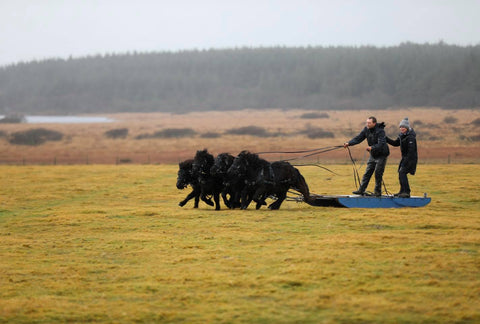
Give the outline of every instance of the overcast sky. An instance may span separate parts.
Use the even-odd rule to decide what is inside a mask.
[[[418,43],[436,43],[442,40],[448,44],[467,45],[480,45],[480,0],[269,0],[0,0],[0,66],[22,61],[39,60],[50,58],[65,58],[110,53],[169,51],[196,49],[271,46],[315,46],[360,45],[393,46],[408,41]]]

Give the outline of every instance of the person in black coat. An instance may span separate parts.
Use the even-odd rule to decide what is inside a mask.
[[[381,188],[383,176],[389,153],[389,149],[386,141],[386,137],[384,129],[385,125],[383,122],[377,124],[377,119],[372,116],[367,119],[365,128],[355,137],[348,142],[344,143],[344,147],[356,145],[362,142],[366,139],[369,146],[365,149],[370,153],[370,157],[367,163],[367,166],[359,187],[353,194],[364,195],[371,177],[375,172],[375,183],[374,196],[381,196]]]
[[[411,192],[407,176],[407,174],[415,175],[418,158],[416,136],[416,134],[410,126],[410,124],[407,116],[399,123],[400,133],[395,141],[387,137],[386,139],[388,144],[395,146],[400,146],[402,156],[398,168],[400,187],[400,193],[393,195],[404,198],[409,198]]]

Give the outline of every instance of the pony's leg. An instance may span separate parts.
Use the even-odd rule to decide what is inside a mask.
[[[267,205],[267,204],[265,200],[267,198],[267,194],[263,194],[257,202],[256,210],[257,208],[257,210],[261,208],[261,206],[266,205]]]
[[[234,208],[238,207],[238,205],[236,205],[236,200],[235,202],[236,197],[235,196],[235,192],[229,191],[228,194],[230,198],[228,200],[229,204],[229,208],[231,209],[235,209]]]
[[[235,191],[233,197],[234,195],[232,206],[233,209],[239,207],[237,208],[241,208],[241,191]]]
[[[252,202],[253,198],[253,192],[249,192],[248,196],[247,194],[247,199],[245,203],[245,208],[243,209],[247,209],[251,202]]]
[[[197,192],[194,190],[193,189],[191,193],[187,195],[185,199],[179,203],[180,208],[181,207],[185,206],[186,203],[197,195]],[[198,208],[198,203],[197,206]]]
[[[220,194],[218,193],[214,193],[213,197],[214,195],[215,206],[215,210],[220,210]]]
[[[198,193],[195,197],[194,204],[194,208],[198,208],[199,206],[200,195]]]
[[[265,204],[264,198],[262,198],[266,195],[265,190],[264,188],[258,188],[255,192],[253,196],[253,201],[257,202],[256,203],[256,208],[257,210],[261,208],[261,206]]]
[[[241,209],[247,209],[251,201],[251,196],[249,195],[249,191],[246,187],[243,191],[242,189],[241,199],[240,204],[241,202]]]
[[[200,196],[203,202],[204,201],[207,205],[212,206],[214,206],[214,203],[210,200],[212,199],[207,199],[205,194],[203,192]]]
[[[282,191],[281,193],[277,195],[277,200],[268,207],[269,209],[274,210],[278,210],[283,202],[286,198],[286,192],[284,192]]]
[[[231,204],[229,199],[227,198],[227,194],[226,190],[223,190],[221,194],[222,197],[225,205],[226,205],[227,208],[231,208]]]
[[[244,188],[244,190],[242,190],[240,201],[241,207],[241,209],[247,209],[244,206],[244,205],[247,200],[247,192]]]

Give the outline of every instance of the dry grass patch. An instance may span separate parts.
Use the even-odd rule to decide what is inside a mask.
[[[408,116],[419,137],[418,147],[421,160],[446,163],[450,155],[451,162],[471,163],[480,161],[480,152],[477,141],[473,140],[478,136],[478,127],[471,121],[480,118],[480,109],[452,111],[433,108],[400,108],[387,110],[327,111],[329,118],[319,119],[303,119],[303,114],[313,112],[302,110],[282,110],[276,109],[261,111],[248,110],[225,112],[212,111],[208,112],[183,114],[155,113],[131,113],[108,115],[116,122],[101,124],[74,124],[68,125],[50,124],[41,126],[65,134],[61,141],[50,142],[34,147],[12,145],[4,138],[0,137],[0,150],[4,153],[0,158],[0,163],[25,164],[52,164],[54,160],[59,164],[98,164],[102,163],[111,164],[120,159],[129,160],[136,164],[155,163],[176,163],[193,156],[196,150],[206,148],[215,154],[226,152],[237,154],[243,150],[249,150],[253,152],[303,150],[341,144],[355,135],[361,130],[367,117],[372,115],[387,123],[387,134],[392,137],[398,135],[398,122]],[[26,131],[38,126],[24,124],[1,124],[0,131],[9,134],[19,131]],[[346,163],[350,159],[342,152],[333,152],[320,157],[330,163]],[[121,140],[106,137],[105,134],[113,129],[128,129],[128,136]],[[232,135],[226,134],[231,129],[248,130],[240,134]],[[445,123],[447,117],[456,117],[457,123]],[[392,157],[399,157],[398,149],[392,149]],[[359,157],[363,156],[364,146],[359,145]]]

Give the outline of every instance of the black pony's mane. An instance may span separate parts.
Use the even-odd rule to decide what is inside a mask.
[[[238,156],[243,159],[252,164],[254,164],[259,160],[259,156],[257,154],[249,152],[250,151],[244,150]]]
[[[196,155],[194,160],[203,160],[203,159],[207,160],[208,165],[209,164],[213,164],[214,160],[214,158],[212,154],[208,153],[207,149],[205,149],[201,151],[197,151]]]
[[[194,160],[192,159],[188,159],[179,163],[179,168],[182,169],[191,169]]]
[[[222,153],[218,155],[220,157],[225,158],[223,157],[228,157],[233,156],[229,153],[225,152],[226,153]]]
[[[229,153],[220,153],[215,159],[215,161],[225,161],[230,164],[233,162],[234,158],[234,156]]]

